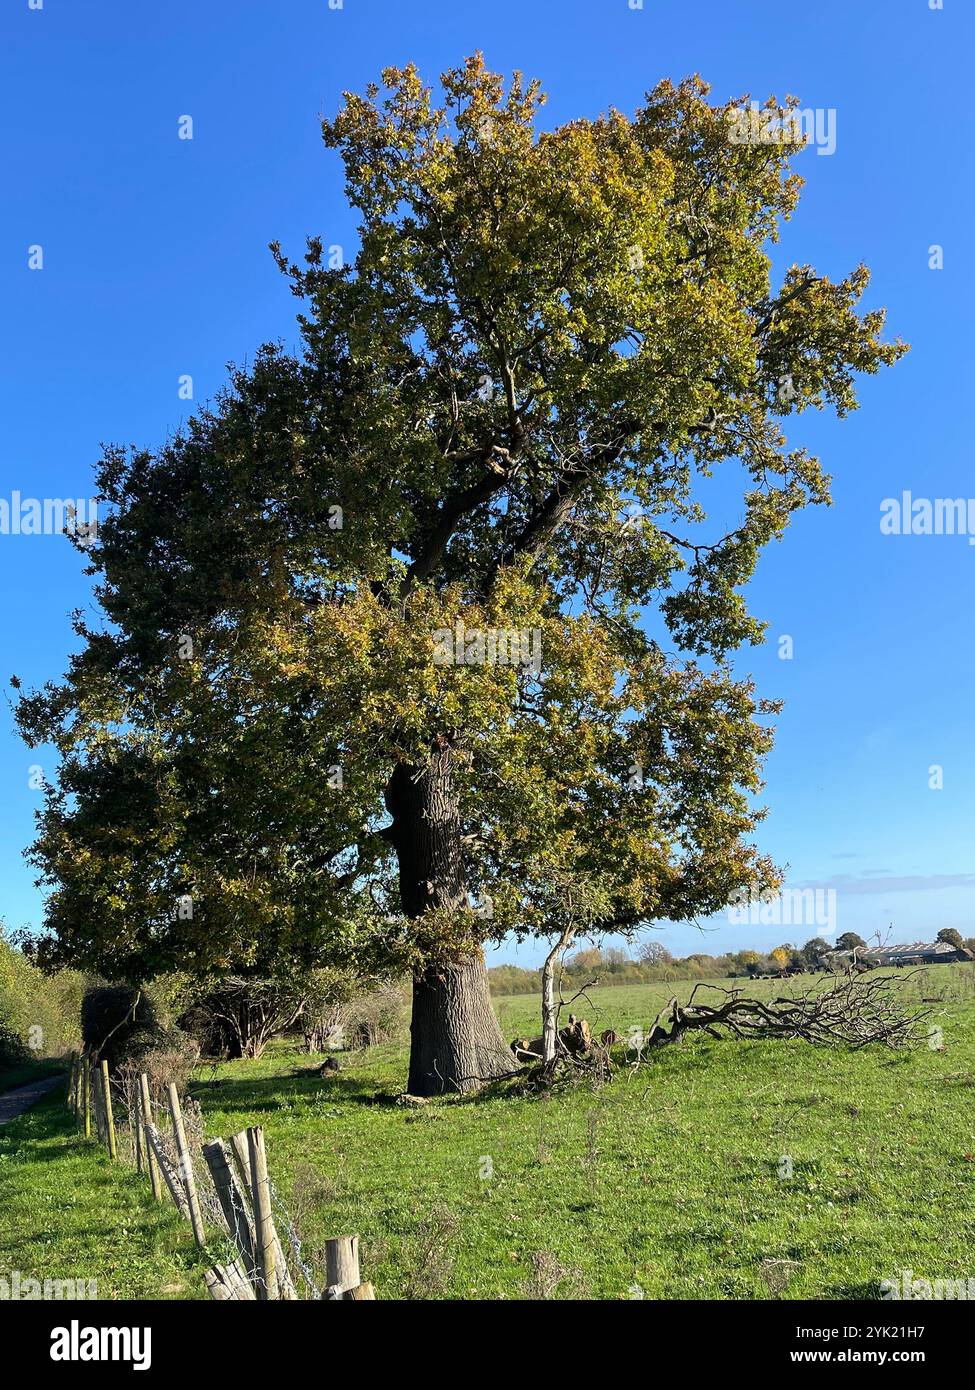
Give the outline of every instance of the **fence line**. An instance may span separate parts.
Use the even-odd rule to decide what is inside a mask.
[[[130,1162],[139,1174],[147,1173],[154,1198],[162,1201],[167,1190],[179,1214],[190,1223],[197,1246],[207,1248],[207,1223],[232,1245],[232,1258],[205,1271],[206,1290],[215,1301],[321,1300],[326,1301],[371,1301],[376,1297],[373,1285],[360,1279],[358,1235],[327,1239],[323,1288],[306,1265],[295,1227],[278,1199],[269,1175],[263,1128],[257,1125],[228,1138],[203,1142],[200,1109],[193,1102],[185,1112],[175,1083],[168,1083],[166,1107],[153,1101],[147,1072],[130,1072],[120,1080],[115,1076],[116,1103],[107,1060],[97,1062],[91,1053],[73,1054],[66,1101],[82,1138],[103,1141],[112,1160]],[[198,1180],[187,1135],[187,1114],[204,1161]],[[286,1236],[283,1244],[275,1222],[275,1207]],[[116,1112],[125,1122],[116,1124]]]

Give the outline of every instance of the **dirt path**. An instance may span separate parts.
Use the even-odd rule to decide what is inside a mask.
[[[0,1126],[5,1125],[16,1118],[42,1098],[46,1093],[64,1082],[64,1075],[58,1074],[14,1089],[0,1095]]]

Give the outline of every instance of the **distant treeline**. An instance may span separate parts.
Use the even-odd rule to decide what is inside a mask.
[[[562,969],[563,979],[570,983],[583,984],[598,977],[600,985],[619,985],[776,974],[786,970],[813,970],[821,968],[822,957],[834,947],[818,936],[800,947],[786,943],[767,954],[749,950],[718,955],[696,953],[677,959],[657,941],[645,942],[634,959],[621,948],[587,948],[567,957]],[[501,964],[488,971],[492,993],[497,996],[536,992],[540,989],[541,970]]]

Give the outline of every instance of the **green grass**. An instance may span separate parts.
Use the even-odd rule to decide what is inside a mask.
[[[909,1267],[918,1277],[975,1278],[975,978],[968,966],[927,970],[916,995],[937,996],[932,1021],[944,1029],[945,1050],[826,1049],[795,1042],[740,1042],[693,1038],[632,1072],[620,1067],[610,1084],[532,1098],[502,1086],[476,1097],[446,1098],[415,1110],[395,1104],[406,1073],[403,1046],[380,1047],[342,1059],[342,1072],[322,1080],[312,1057],[276,1045],[262,1059],[201,1068],[192,1086],[211,1136],[226,1136],[252,1123],[264,1124],[271,1176],[285,1204],[299,1215],[309,1254],[325,1236],[360,1232],[363,1270],[381,1297],[520,1299],[536,1289],[538,1263],[566,1271],[554,1295],[619,1300],[637,1286],[647,1298],[876,1298],[882,1281]],[[131,1296],[200,1296],[203,1280],[192,1266],[187,1229],[148,1202],[137,1178],[78,1148],[50,1106],[25,1123],[14,1199],[0,1195],[21,1241],[16,1268],[31,1260],[68,1265],[100,1260],[115,1293]],[[579,1009],[597,1028],[647,1027],[671,990],[686,996],[689,984],[596,989]],[[496,1001],[506,1036],[536,1033],[537,1001],[521,996]],[[782,1156],[791,1158],[791,1178],[779,1176]],[[63,1211],[60,1198],[69,1194],[77,1208]],[[127,1243],[114,1239],[121,1224],[130,1232]],[[184,1287],[170,1291],[178,1267]]]
[[[559,1291],[603,1299],[625,1298],[634,1284],[652,1298],[877,1297],[880,1281],[906,1267],[933,1277],[975,1276],[975,1008],[971,970],[944,967],[927,973],[922,991],[950,996],[932,1007],[946,1038],[945,1051],[835,1050],[788,1042],[689,1041],[594,1092],[589,1086],[543,1099],[496,1094],[445,1100],[414,1111],[392,1103],[404,1075],[404,1054],[397,1048],[374,1049],[350,1060],[340,1075],[321,1081],[305,1056],[274,1051],[258,1062],[232,1064],[194,1087],[213,1132],[227,1133],[259,1120],[265,1127],[272,1175],[284,1195],[320,1183],[313,1219],[317,1235],[361,1232],[364,1268],[385,1299],[419,1291],[446,1297],[518,1298],[527,1292],[538,1252],[549,1252],[570,1273]],[[647,1026],[673,986],[596,989],[584,1011],[598,1027]],[[506,1036],[535,1032],[536,1002],[522,995],[497,1002]],[[783,1155],[792,1158],[792,1180],[778,1176]]]
[[[73,1118],[68,1113],[59,1087],[53,1093],[0,1131],[0,1276],[8,1280],[15,1269],[22,1278],[96,1280],[98,1299],[200,1298],[203,1293],[203,1257],[196,1252],[187,1227],[170,1204],[154,1203],[147,1182],[124,1164],[111,1161],[101,1146],[77,1138]]]

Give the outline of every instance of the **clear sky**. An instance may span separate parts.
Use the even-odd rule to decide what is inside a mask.
[[[797,94],[803,106],[835,112],[835,153],[801,155],[806,193],[775,257],[780,268],[799,260],[839,278],[863,258],[874,271],[868,302],[888,305],[890,329],[914,345],[906,361],[862,385],[862,409],[844,422],[806,415],[792,422],[791,438],[821,454],[835,480],[833,509],[810,509],[761,561],[750,602],[770,624],[768,645],[744,655],[764,694],[786,699],[769,768],[762,846],[789,869],[789,883],[836,889],[836,929],[926,939],[947,924],[975,934],[972,580],[975,552],[965,535],[881,535],[881,501],[909,489],[918,499],[972,495],[972,106],[968,78],[975,26],[972,0],[819,0],[802,6],[755,0],[517,0],[265,0],[143,1],[5,0],[0,18],[3,149],[0,290],[3,315],[0,428],[0,499],[87,497],[100,440],[153,445],[193,409],[179,394],[180,377],[191,375],[196,403],[216,392],[228,361],[243,361],[269,338],[294,342],[295,302],[265,247],[274,238],[294,255],[310,232],[349,248],[354,239],[336,158],[320,145],[319,112],[334,113],[343,89],[359,89],[385,66],[414,60],[431,79],[479,47],[492,68],[540,76],[550,95],[547,123],[636,106],[656,80],[700,71],[718,98]],[[59,676],[72,642],[68,612],[89,602],[80,559],[62,537],[0,534],[4,682],[15,671],[28,686]],[[40,899],[22,855],[40,793],[31,788],[31,765],[49,761],[20,745],[6,707],[0,709],[0,912],[12,926],[40,922]],[[674,952],[769,946],[818,931],[718,923],[662,931]],[[192,116],[193,140],[178,139],[180,117]],[[29,247],[43,247],[43,269],[29,269]],[[943,247],[943,270],[929,269],[930,247]],[[782,635],[795,644],[791,661],[778,657]],[[932,765],[943,769],[942,789],[930,788]]]

